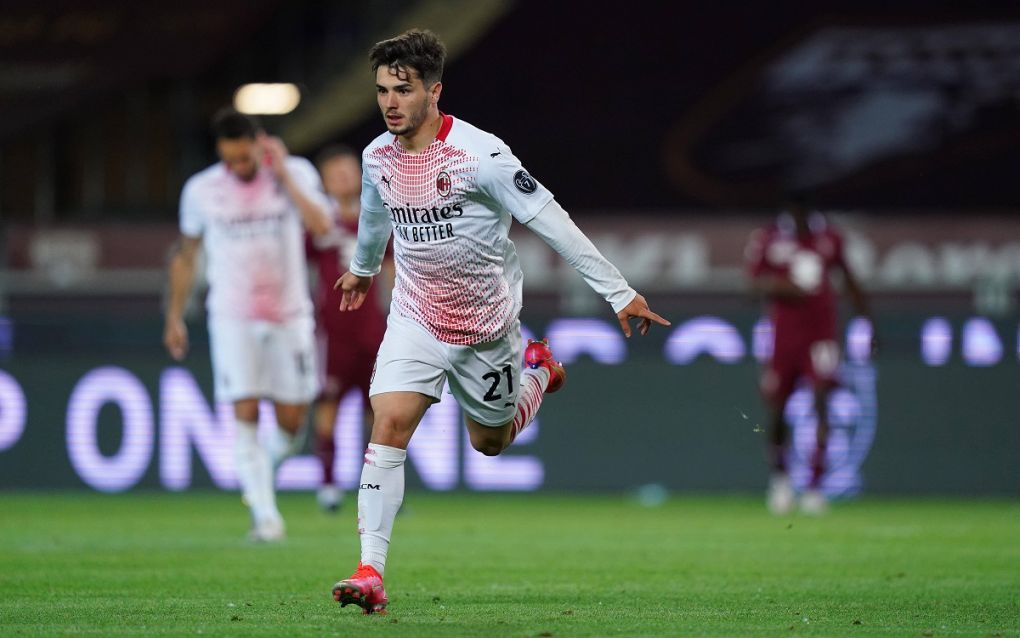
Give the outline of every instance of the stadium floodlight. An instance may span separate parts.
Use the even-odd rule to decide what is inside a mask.
[[[252,83],[243,85],[237,89],[234,95],[234,106],[239,112],[254,115],[282,115],[292,112],[298,105],[301,98],[300,91],[296,85],[288,83]]]

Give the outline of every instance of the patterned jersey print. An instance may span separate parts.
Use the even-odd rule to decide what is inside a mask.
[[[221,162],[191,176],[182,190],[180,213],[180,229],[185,236],[202,237],[206,261],[206,275],[209,285],[207,307],[211,316],[280,322],[302,315],[310,315],[312,306],[309,294],[302,221],[299,212],[269,168],[260,168],[252,182],[244,182],[228,171]],[[287,159],[288,170],[306,195],[324,207],[328,205],[317,174],[312,164],[303,158],[291,157]]]
[[[382,135],[365,150],[362,215],[388,219],[393,236],[396,273],[392,310],[421,324],[439,340],[453,344],[476,344],[495,340],[508,333],[520,310],[522,274],[514,246],[508,237],[511,218],[529,222],[553,196],[526,172],[507,147],[498,138],[445,114],[439,134],[430,146],[418,154],[407,153],[392,134]],[[376,271],[381,253],[370,248],[381,240],[362,230],[372,225],[363,223],[352,271]]]

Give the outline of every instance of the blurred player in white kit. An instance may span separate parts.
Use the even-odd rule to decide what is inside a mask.
[[[471,446],[486,455],[497,455],[507,448],[536,415],[545,393],[558,390],[566,376],[545,342],[530,342],[524,353],[526,369],[522,372],[520,321],[522,273],[514,245],[507,237],[513,218],[527,226],[564,257],[613,308],[627,337],[631,335],[630,320],[637,317],[643,335],[653,322],[668,326],[579,230],[549,192],[529,174],[501,139],[438,110],[446,48],[432,32],[413,30],[375,45],[369,55],[375,75],[377,100],[388,130],[364,149],[361,212],[356,251],[348,271],[337,281],[343,311],[360,308],[384,257],[387,241],[392,233],[396,278],[386,332],[378,355],[370,392],[375,417],[359,490],[359,532],[361,536],[361,561],[352,576],[335,584],[332,595],[341,605],[356,604],[366,613],[383,612],[388,602],[382,580],[393,522],[403,500],[405,449],[429,405],[439,400],[446,382],[464,413]]]
[[[248,538],[257,542],[279,541],[285,536],[284,522],[276,506],[275,469],[299,444],[298,434],[307,417],[308,405],[317,393],[314,326],[304,251],[304,229],[318,236],[331,228],[326,199],[316,170],[307,159],[290,156],[280,140],[266,135],[253,118],[225,107],[213,118],[213,132],[220,161],[190,177],[182,191],[180,206],[180,238],[170,263],[168,304],[165,319],[164,342],[173,359],[182,360],[188,351],[188,332],[182,316],[194,279],[198,251],[204,246],[209,287],[207,310],[216,399],[233,403],[235,423],[235,467],[244,500],[251,510],[252,528]],[[260,399],[272,400],[278,425],[266,446],[256,438]]]

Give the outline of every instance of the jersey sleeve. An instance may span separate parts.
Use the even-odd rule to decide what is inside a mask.
[[[392,229],[392,225],[383,205],[382,199],[371,177],[371,170],[363,160],[364,169],[362,179],[361,210],[358,228],[358,238],[354,256],[350,263],[350,271],[359,276],[373,276],[379,273]]]
[[[205,227],[205,214],[199,194],[199,190],[194,180],[188,180],[182,190],[179,213],[179,225],[181,233],[188,237],[202,237]]]
[[[552,193],[526,171],[520,161],[505,144],[496,139],[493,150],[483,154],[478,171],[478,189],[498,210],[507,212],[521,223],[529,223],[553,198]]]
[[[566,211],[553,200],[541,212],[528,222],[527,226],[553,248],[582,276],[589,286],[609,302],[615,312],[620,312],[636,297],[637,292],[630,287],[617,268],[604,257],[593,244],[573,222]]]

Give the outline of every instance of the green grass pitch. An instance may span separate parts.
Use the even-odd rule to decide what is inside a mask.
[[[335,517],[319,513],[310,494],[284,494],[280,505],[288,522],[289,540],[273,547],[245,544],[246,515],[236,495],[219,493],[99,495],[0,492],[0,635],[5,636],[709,636],[1020,636],[1020,501],[868,500],[837,505],[826,518],[771,517],[758,497],[675,496],[661,507],[646,508],[627,498],[595,495],[408,494],[405,511],[397,521],[387,576],[390,614],[364,617],[356,607],[339,608],[329,594],[334,581],[349,574],[358,558],[353,503]]]

